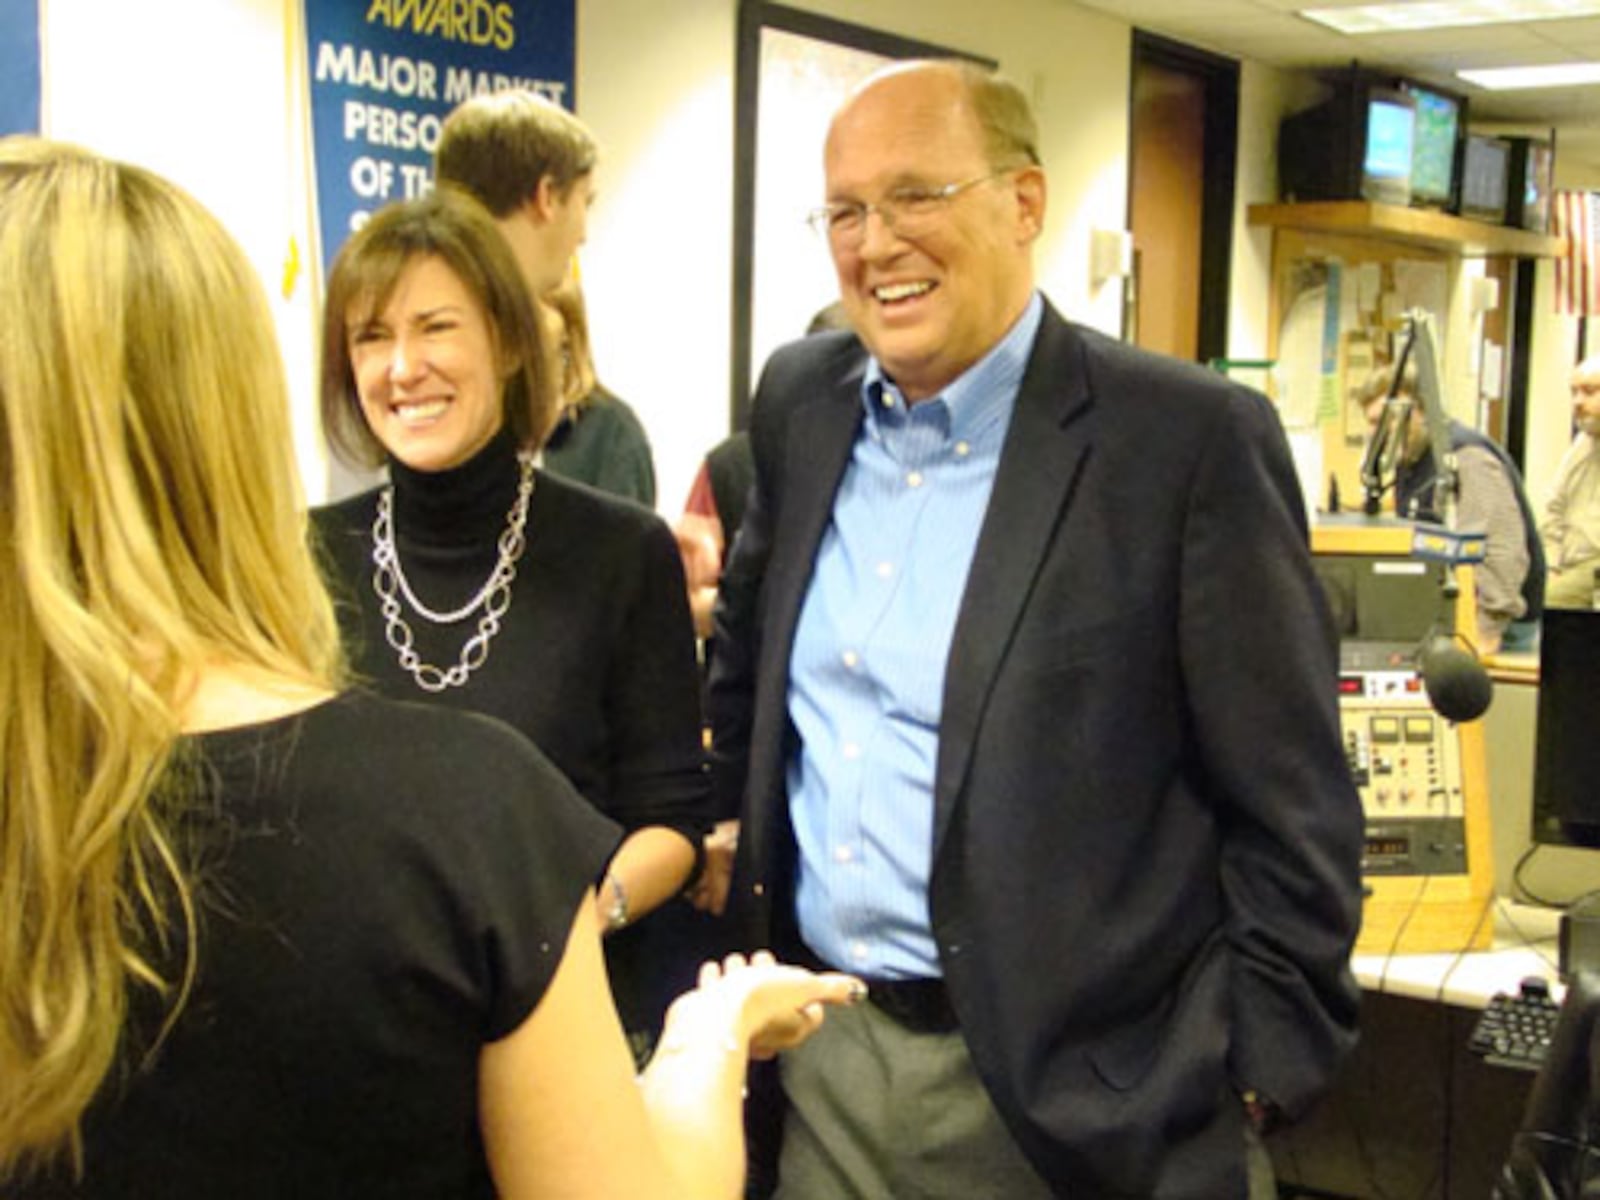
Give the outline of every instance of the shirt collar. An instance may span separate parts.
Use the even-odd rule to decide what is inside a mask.
[[[950,436],[967,440],[1007,414],[1013,406],[1043,314],[1043,298],[1036,290],[1018,319],[988,353],[937,395],[922,404],[943,405],[950,413]],[[905,409],[904,401],[874,355],[868,359],[862,382],[861,398],[869,423],[881,418],[885,391],[894,397],[896,409]]]

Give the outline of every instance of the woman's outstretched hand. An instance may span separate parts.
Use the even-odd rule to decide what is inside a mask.
[[[697,987],[673,1003],[656,1054],[670,1054],[708,1038],[721,1038],[725,1051],[745,1050],[751,1058],[766,1059],[802,1043],[823,1024],[827,1006],[858,1003],[867,996],[865,983],[843,973],[815,973],[802,968],[780,964],[770,952],[760,950],[748,958],[739,954],[702,965]]]

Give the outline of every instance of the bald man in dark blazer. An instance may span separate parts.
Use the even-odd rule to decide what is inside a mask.
[[[829,204],[820,211],[856,334],[817,335],[778,351],[766,366],[751,414],[756,486],[722,589],[711,700],[718,794],[743,817],[730,905],[744,941],[868,975],[878,1002],[837,1016],[782,1069],[790,1102],[778,1195],[1243,1198],[1251,1116],[1301,1111],[1326,1088],[1355,1036],[1357,992],[1347,964],[1359,920],[1362,814],[1339,740],[1336,645],[1310,559],[1302,500],[1276,414],[1265,398],[1194,366],[1139,351],[1064,321],[1033,287],[1030,255],[1045,200],[1025,102],[1009,85],[948,64],[910,64],[868,80],[834,120],[827,149]]]

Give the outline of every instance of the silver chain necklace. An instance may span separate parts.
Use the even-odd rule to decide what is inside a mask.
[[[380,492],[373,527],[373,588],[380,600],[388,644],[396,651],[400,665],[411,673],[420,689],[432,693],[464,685],[470,674],[488,660],[490,641],[498,631],[510,603],[516,564],[525,550],[525,525],[535,477],[532,456],[520,457],[518,491],[498,540],[499,559],[486,582],[467,604],[448,612],[435,612],[419,600],[404,574],[394,537],[392,483]],[[401,598],[420,616],[433,624],[446,625],[460,623],[482,609],[475,634],[466,640],[455,665],[445,670],[423,661],[414,646],[414,634],[403,614]]]

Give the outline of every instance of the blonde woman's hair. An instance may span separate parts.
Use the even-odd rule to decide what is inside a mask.
[[[217,221],[181,190],[146,171],[35,138],[0,139],[0,1017],[0,1179],[78,1155],[80,1118],[126,1050],[124,1025],[134,993],[147,992],[171,1025],[196,973],[198,927],[186,852],[174,833],[183,816],[177,710],[204,665],[236,664],[327,687],[341,676],[335,620],[309,551],[287,413],[287,396],[269,312],[253,270]]]

